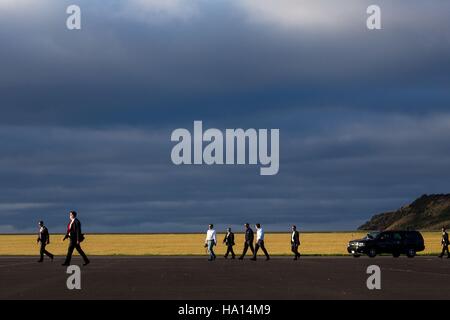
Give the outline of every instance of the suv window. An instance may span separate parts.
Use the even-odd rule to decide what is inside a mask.
[[[380,233],[381,232],[369,232],[366,237],[366,239],[376,239]]]
[[[381,235],[380,233],[379,240],[386,241],[391,239],[391,234],[389,233],[382,233]]]
[[[393,239],[397,241],[403,240],[402,239],[402,237],[400,233],[394,233],[393,235]]]

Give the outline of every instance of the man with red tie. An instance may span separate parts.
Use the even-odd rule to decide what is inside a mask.
[[[91,262],[89,260],[81,248],[80,244],[84,239],[84,235],[81,231],[81,225],[80,221],[76,218],[77,214],[74,210],[69,212],[70,221],[67,228],[67,232],[63,240],[63,241],[68,238],[70,239],[70,243],[68,249],[68,251],[65,262],[61,265],[65,266],[69,266],[74,249],[76,249],[84,261],[84,267]]]

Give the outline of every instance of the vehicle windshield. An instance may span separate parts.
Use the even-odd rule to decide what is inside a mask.
[[[374,239],[381,233],[379,232],[369,232],[366,237],[365,239]]]

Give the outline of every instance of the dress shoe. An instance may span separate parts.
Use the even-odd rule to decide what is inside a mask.
[[[83,266],[87,266],[90,262],[91,261],[87,261],[83,263]]]
[[[252,261],[256,261],[256,258],[252,257],[254,258],[249,259]]]
[[[42,260],[41,259],[36,262],[41,263],[44,261]]]

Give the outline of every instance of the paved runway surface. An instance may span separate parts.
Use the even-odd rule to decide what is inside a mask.
[[[66,286],[66,268],[61,266],[62,258],[56,258],[53,263],[48,260],[41,264],[36,263],[36,258],[26,257],[0,257],[0,299],[188,299],[393,299],[450,299],[450,259],[439,259],[435,257],[417,257],[413,259],[406,258],[378,257],[373,259],[362,257],[357,259],[350,257],[302,257],[298,262],[286,257],[275,257],[269,261],[265,261],[261,258],[256,263],[247,259],[243,261],[219,259],[214,262],[209,262],[203,257],[93,257],[90,266],[82,267],[81,290],[68,290]],[[369,275],[365,271],[372,263],[381,267],[381,290],[367,290],[366,281]],[[73,264],[81,264],[79,258],[75,256]]]

